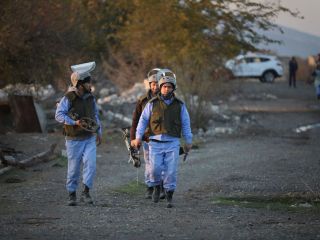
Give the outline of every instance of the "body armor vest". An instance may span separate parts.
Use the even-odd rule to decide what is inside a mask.
[[[78,96],[75,92],[68,92],[65,96],[67,97],[70,102],[71,107],[70,108],[68,112],[68,115],[72,118],[71,116],[77,116],[77,119],[72,119],[74,120],[78,120],[83,117],[87,117],[93,119],[95,119],[94,105],[95,104],[94,100],[94,96],[91,94],[87,97],[83,99]],[[64,128],[64,134],[65,134],[67,138],[73,139],[86,138],[94,134],[92,133],[84,130],[78,126],[76,125],[66,125],[65,123]]]
[[[163,134],[167,134],[173,137],[181,138],[181,106],[184,103],[175,97],[173,101],[170,105],[165,104],[165,102],[158,96],[149,101],[153,103],[152,113],[150,118],[149,127],[151,136],[156,135]]]

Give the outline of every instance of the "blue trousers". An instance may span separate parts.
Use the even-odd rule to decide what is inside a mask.
[[[143,142],[143,146],[142,144],[144,157],[145,165],[145,170],[144,174],[145,178],[145,184],[149,187],[151,187],[150,180],[151,167],[150,163],[149,154],[149,144],[147,142]]]
[[[317,96],[320,96],[320,86],[319,84],[316,88],[316,92]]]
[[[179,152],[180,142],[178,141],[166,142],[162,142],[162,143],[150,141],[149,144],[149,155],[151,171],[150,174],[150,186],[156,186],[161,184],[161,180],[163,180],[163,185],[166,191],[176,190],[177,178],[177,174],[179,158]]]
[[[73,192],[77,190],[78,182],[80,177],[80,173],[81,163],[83,163],[83,169],[82,178],[83,182],[87,187],[92,188],[95,175],[96,171],[96,136],[94,136],[84,140],[66,140],[66,146],[68,161],[68,166],[66,187],[68,192]]]
[[[314,82],[314,84],[316,92],[316,96],[320,96],[320,78],[316,78]]]

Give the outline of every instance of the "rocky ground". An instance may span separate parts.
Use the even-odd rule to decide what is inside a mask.
[[[58,143],[54,160],[25,169],[14,169],[0,176],[0,239],[320,239],[320,212],[319,191],[320,151],[318,139],[320,128],[312,128],[307,131],[296,133],[295,128],[319,122],[320,106],[315,97],[313,86],[299,82],[297,89],[290,89],[285,82],[278,81],[273,84],[263,84],[257,81],[237,80],[229,83],[236,93],[223,103],[231,113],[241,116],[248,116],[249,122],[231,133],[199,136],[195,140],[196,147],[190,154],[186,162],[180,162],[178,186],[174,196],[174,208],[168,210],[164,201],[156,204],[144,198],[143,167],[136,169],[127,162],[127,155],[121,134],[117,129],[107,128],[104,132],[104,141],[98,150],[96,182],[92,194],[96,203],[92,206],[79,205],[75,207],[66,206],[67,195],[65,189],[66,159],[60,154],[64,147],[63,137],[59,133],[41,134],[20,134],[10,133],[0,136],[0,142],[23,152],[18,157],[22,158],[48,149],[51,143]]]

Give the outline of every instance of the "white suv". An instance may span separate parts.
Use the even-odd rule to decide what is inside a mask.
[[[276,56],[261,54],[247,54],[245,55],[240,55],[233,59],[227,61],[225,65],[226,68],[231,70],[234,76],[236,77],[259,78],[261,82],[273,82],[275,78],[283,76],[283,68],[281,63]]]

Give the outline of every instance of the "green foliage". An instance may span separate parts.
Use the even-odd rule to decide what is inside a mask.
[[[55,19],[63,18],[63,14],[58,11],[62,6],[56,3],[49,4],[42,1],[22,1],[18,4],[13,1],[1,2],[1,7],[4,11],[1,15],[1,30],[0,41],[2,46],[0,52],[0,70],[3,79],[8,83],[30,83],[51,81],[53,78],[53,72],[57,71],[57,64],[56,60],[59,56],[58,47],[56,43],[59,41],[57,33],[58,29],[63,31],[62,25]]]
[[[1,79],[6,83],[52,83],[59,78],[69,78],[70,71],[69,66],[73,63],[90,60],[97,57],[109,47],[109,36],[113,34],[115,25],[111,23],[113,20],[113,16],[110,12],[108,5],[105,1],[79,1],[51,0],[45,1],[31,0],[29,1],[1,1],[0,6],[0,27],[1,31],[0,40],[0,67]]]
[[[255,50],[255,44],[262,42],[274,42],[274,40],[257,32],[258,29],[268,30],[269,29],[278,28],[273,22],[274,18],[281,12],[286,12],[294,16],[298,15],[283,6],[269,3],[263,4],[245,0],[218,0],[214,1],[208,0],[197,1],[193,0],[158,0],[137,0],[131,1],[129,6],[125,0],[118,0],[119,6],[127,6],[126,19],[123,26],[119,28],[117,34],[122,51],[126,53],[127,65],[122,64],[122,69],[134,69],[126,71],[137,74],[136,67],[145,74],[151,67],[167,67],[176,72],[179,89],[191,110],[192,121],[194,126],[205,126],[210,118],[210,111],[205,107],[212,96],[212,91],[217,85],[213,83],[223,80],[228,75],[216,74],[216,72],[221,73],[223,64],[228,57],[236,55],[242,50]],[[118,77],[118,82],[125,82]]]
[[[55,161],[55,163],[51,166],[56,167],[63,167],[63,168],[67,167],[68,163],[68,161],[67,157],[63,156],[59,156]]]
[[[133,181],[125,185],[123,185],[115,189],[113,189],[114,192],[127,194],[130,195],[139,195],[143,194],[143,193],[145,189],[145,184],[141,182]]]
[[[152,63],[158,63],[168,66],[181,66],[192,61],[192,66],[205,66],[209,69],[218,67],[221,63],[221,59],[235,54],[242,50],[250,50],[255,49],[254,44],[264,41],[269,42],[275,41],[267,37],[256,32],[257,28],[266,30],[278,27],[271,21],[281,12],[287,12],[291,14],[297,15],[288,9],[279,5],[254,3],[253,1],[237,0],[213,1],[205,0],[201,1],[187,0],[183,1],[175,0],[164,0],[160,1],[152,0],[147,1],[141,0],[134,0],[130,6],[125,24],[118,32],[119,37],[123,47],[125,48],[137,58],[141,58]],[[120,0],[119,6],[128,1]],[[208,66],[208,61],[213,63]]]

